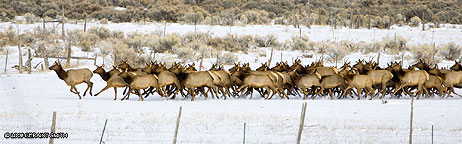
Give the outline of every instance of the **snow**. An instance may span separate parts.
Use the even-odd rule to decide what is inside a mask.
[[[55,143],[97,143],[100,139],[105,120],[109,119],[103,140],[107,143],[172,143],[179,106],[182,106],[183,112],[181,117],[178,138],[178,143],[241,143],[243,136],[243,126],[246,122],[246,143],[296,143],[302,103],[307,102],[307,112],[302,137],[302,143],[407,143],[409,136],[410,99],[406,97],[399,99],[388,99],[388,104],[382,104],[382,100],[355,100],[351,98],[338,100],[334,100],[324,97],[313,100],[304,100],[293,96],[289,101],[276,96],[273,100],[264,100],[256,94],[252,99],[244,98],[240,99],[232,98],[228,100],[199,97],[193,102],[178,97],[174,100],[165,100],[157,95],[149,97],[142,102],[134,95],[127,101],[113,101],[114,91],[109,89],[96,97],[88,95],[79,100],[77,96],[69,92],[69,87],[51,71],[40,72],[40,66],[30,74],[17,74],[17,70],[9,68],[18,63],[17,47],[8,47],[13,51],[8,60],[7,73],[3,74],[5,54],[0,55],[0,99],[0,133],[11,132],[45,132],[50,130],[52,112],[57,111],[56,131],[69,133],[68,139],[56,139]],[[441,101],[438,97],[414,101],[413,143],[431,143],[432,124],[434,128],[434,142],[439,143],[462,143],[461,97],[455,96]],[[392,27],[392,30],[342,29],[334,30],[325,26],[314,26],[310,29],[302,28],[302,32],[315,41],[332,40],[334,36],[339,40],[367,41],[378,40],[385,36],[392,37],[395,33],[408,39],[410,44],[430,43],[434,31],[433,41],[438,44],[453,41],[461,45],[462,32],[458,26],[444,26],[443,28],[421,31],[417,28],[403,27]],[[223,36],[229,33],[238,34],[276,34],[281,42],[298,35],[299,30],[289,26],[263,25],[247,26],[214,26],[198,25],[198,31],[208,32],[216,36]],[[155,23],[143,25],[125,23],[104,25],[89,23],[88,27],[103,26],[112,30],[120,30],[124,32],[138,32],[147,33],[162,28],[163,24]],[[254,69],[269,58],[269,50],[263,48],[256,51],[267,52],[267,57],[260,57],[255,53],[246,54],[238,53],[239,61],[248,62]],[[280,61],[290,61],[300,57],[302,53],[294,51],[275,51],[273,64]],[[193,25],[167,24],[167,33],[184,33],[195,30]],[[6,139],[1,136],[0,143],[46,143],[49,139]],[[11,26],[18,27],[21,31],[29,30],[41,24],[20,24],[0,23],[0,32]],[[83,60],[73,60],[71,64],[81,68],[95,69],[93,61]],[[91,80],[94,84],[93,93],[99,92],[106,84],[98,75],[94,75]],[[361,59],[369,59],[377,54],[364,55],[357,52],[345,57],[350,61]],[[381,54],[381,66],[394,60],[396,56]],[[320,57],[314,54],[315,58],[301,58],[303,64],[308,64]],[[80,29],[84,24],[66,24],[67,29]],[[77,56],[92,56],[92,54],[73,49]],[[207,69],[216,60],[207,58],[204,62]],[[438,65],[444,67],[454,63],[449,61],[443,61]],[[81,93],[87,87],[84,83],[76,87]],[[34,58],[32,63],[33,67],[44,59]],[[118,89],[118,100],[122,97],[122,89]],[[404,66],[412,62],[405,59]],[[334,62],[325,65],[335,66]],[[97,63],[101,64],[102,60],[98,59]]]
[[[116,7],[113,9],[120,11],[125,11],[126,9],[127,8],[120,7]]]
[[[449,42],[454,42],[458,44],[462,44],[462,26],[458,25],[445,24],[440,28],[429,28],[425,31],[421,31],[421,27],[404,27],[392,26],[390,30],[386,29],[378,29],[374,28],[369,30],[365,28],[357,29],[342,28],[334,29],[328,26],[312,26],[310,30],[306,27],[301,27],[301,31],[302,35],[307,35],[312,41],[321,41],[348,40],[356,42],[362,41],[371,42],[375,40],[382,40],[383,37],[393,38],[395,36],[401,36],[407,39],[408,43],[412,45],[425,43],[430,44],[433,42],[437,45],[441,44],[445,44]],[[253,35],[257,34],[263,36],[270,34],[277,36],[280,41],[283,42],[290,39],[295,36],[296,37],[300,35],[300,30],[289,25],[257,25],[237,26],[197,25],[197,31],[209,33],[215,36],[224,36],[228,34],[249,35]],[[95,23],[87,23],[87,29],[94,27],[104,26],[112,31],[118,30],[126,33],[131,32],[136,32],[147,33],[164,29],[164,23],[153,23],[147,22],[146,24],[120,23],[116,23],[102,24],[93,22]],[[168,23],[166,29],[167,34],[170,33],[176,33],[183,34],[194,31],[194,26],[184,24],[172,23]],[[0,32],[12,26],[16,29],[19,27],[20,31],[31,30],[36,27],[42,27],[42,23],[28,24],[22,24],[0,23]],[[67,30],[79,29],[83,29],[83,23],[66,23],[65,25]],[[51,23],[47,23],[45,27],[49,28],[56,27],[56,24]],[[56,30],[61,31],[60,27]]]

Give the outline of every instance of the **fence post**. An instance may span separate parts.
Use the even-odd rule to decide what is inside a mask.
[[[338,65],[337,67],[338,63],[338,54],[336,54],[335,57],[336,68],[338,68]]]
[[[404,65],[404,54],[403,52],[401,59],[401,64]]]
[[[103,143],[102,142],[103,137],[105,132],[105,130],[107,123],[108,119],[106,119],[104,127],[102,132],[102,136],[101,136],[99,144]]]
[[[9,52],[7,48],[6,53],[6,57],[5,64],[4,73],[6,73],[7,68],[8,56]]]
[[[173,144],[176,144],[177,140],[178,130],[181,116],[182,110],[182,106],[180,106],[179,113],[177,118],[175,131],[174,136]]]
[[[56,111],[53,111],[52,122],[51,129],[50,133],[54,133],[55,132],[56,118]],[[54,143],[54,139],[51,137],[50,136],[49,143],[49,144],[53,144]]]
[[[243,140],[243,144],[245,144],[245,137],[246,127],[246,123],[244,123],[244,127]]]
[[[305,115],[306,111],[306,107],[307,103],[305,102],[302,106],[300,121],[299,129],[298,134],[297,140],[297,144],[300,144],[301,140],[301,135],[303,130]]]
[[[411,96],[411,105],[410,120],[410,125],[409,140],[409,144],[412,144],[412,139],[413,127],[413,123],[412,125],[413,121],[413,104],[414,98],[415,97]]]
[[[434,140],[433,142],[434,130],[434,126],[432,124],[432,131],[431,144],[433,144]]]

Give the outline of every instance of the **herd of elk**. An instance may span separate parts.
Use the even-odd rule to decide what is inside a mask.
[[[117,99],[117,88],[125,88],[123,100],[128,98],[131,93],[137,94],[142,102],[148,95],[156,93],[162,97],[173,99],[179,94],[186,99],[191,98],[192,102],[198,94],[206,97],[210,95],[214,98],[242,97],[250,95],[250,100],[255,89],[264,99],[272,99],[276,93],[279,97],[289,99],[289,96],[297,96],[306,99],[310,94],[312,99],[318,96],[326,96],[325,92],[331,99],[338,98],[355,97],[359,100],[363,96],[372,99],[381,93],[380,99],[389,94],[390,98],[408,95],[418,99],[422,96],[428,98],[437,94],[442,98],[450,97],[452,92],[456,95],[454,88],[462,88],[462,63],[458,61],[449,69],[440,69],[437,64],[433,66],[421,60],[404,70],[401,62],[388,63],[388,67],[381,67],[373,61],[358,60],[352,67],[349,62],[344,62],[343,66],[338,69],[334,67],[325,67],[321,61],[314,62],[309,65],[303,65],[300,59],[296,59],[291,66],[286,62],[281,62],[270,68],[267,63],[263,63],[259,68],[252,70],[248,63],[244,64],[238,63],[227,71],[222,66],[214,65],[207,71],[197,71],[194,64],[183,65],[175,62],[171,67],[167,68],[164,63],[152,62],[148,63],[142,68],[134,68],[124,61],[107,72],[103,69],[105,65],[99,66],[92,73],[88,68],[80,69],[64,70],[58,61],[49,68],[57,73],[58,77],[63,80],[71,87],[70,91],[81,97],[75,86],[85,82],[88,86],[83,95],[88,91],[92,96],[92,88],[93,84],[90,80],[94,73],[99,74],[106,83],[105,87],[99,92],[95,96],[112,87],[115,93],[114,101]]]

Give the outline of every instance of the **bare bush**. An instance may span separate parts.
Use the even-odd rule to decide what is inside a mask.
[[[182,60],[182,62],[187,62],[194,61],[196,57],[195,54],[194,50],[191,48],[187,46],[179,46],[181,47],[176,47],[174,53],[175,51],[175,53],[178,57],[178,58]]]
[[[292,40],[291,49],[294,50],[299,50],[303,52],[305,52],[309,50],[313,50],[312,47],[313,49],[313,44],[311,44],[309,38],[306,36],[301,37],[303,38],[296,37],[292,37],[292,38],[291,42]]]
[[[102,57],[104,61],[107,56],[111,53],[112,42],[108,41],[99,41],[96,45],[97,50],[96,53],[98,55]]]
[[[199,41],[203,43],[207,42],[211,37],[210,34],[201,32],[187,32],[186,34],[182,35],[181,40],[182,40],[182,44],[186,44],[194,41]]]
[[[339,61],[343,59],[348,53],[348,51],[343,47],[335,47],[333,43],[326,43],[327,56],[327,60],[331,62],[335,62],[337,60]]]
[[[224,63],[225,64],[232,64],[238,61],[238,60],[237,56],[232,53],[227,53],[223,54],[220,58],[220,62]]]
[[[159,44],[158,48],[159,52],[172,51],[173,51],[173,48],[180,43],[180,37],[175,34],[170,34],[172,35],[168,35],[159,39]]]
[[[435,56],[438,51],[437,49],[433,48],[433,46],[429,44],[424,44],[420,45],[413,46],[410,48],[410,52],[414,55],[413,56],[414,61],[417,61],[422,60],[428,63],[437,63],[437,62],[434,56]]]
[[[462,52],[461,46],[460,46],[453,42],[450,42],[450,43],[442,45],[439,46],[439,55],[443,57],[446,60],[454,60],[458,59],[461,55],[461,50]]]
[[[316,49],[317,53],[321,54],[322,55],[326,54],[330,48],[331,49],[333,46],[333,44],[328,42],[324,42],[320,41],[322,42],[317,42],[312,46]]]
[[[144,47],[145,41],[142,35],[134,35],[136,36],[129,37],[127,41],[127,45],[131,48],[135,50],[135,52],[140,53],[144,53],[143,48],[142,50],[143,45]]]
[[[136,52],[132,49],[130,49],[128,45],[124,42],[123,41],[119,41],[113,44],[112,43],[112,47],[111,51],[113,60],[115,64],[119,63],[123,60],[126,60],[131,63],[133,64],[135,64],[131,62],[133,62],[137,56]]]
[[[224,50],[232,52],[239,51],[243,51],[241,52],[247,53],[254,44],[253,37],[248,35],[242,36],[227,34],[223,39],[223,46]]]
[[[24,17],[25,19],[27,24],[32,24],[38,21],[38,18],[32,13],[26,13],[25,15],[24,13]]]
[[[358,44],[362,53],[365,54],[376,53],[382,50],[383,50],[383,43],[379,41],[374,41],[371,43],[366,43],[363,41],[362,41],[359,43]]]
[[[114,31],[113,30],[112,35],[114,38],[120,39],[124,38],[124,33],[121,31]]]
[[[100,20],[100,24],[108,24],[108,19],[104,18]]]
[[[400,36],[398,36],[394,38],[396,39],[391,39],[387,37],[383,37],[382,39],[382,43],[384,51],[388,54],[390,54],[394,55],[399,53],[400,52],[405,50],[406,44],[407,43],[405,38]]]
[[[110,30],[102,26],[100,27],[95,27],[88,29],[88,33],[97,35],[99,38],[104,40],[112,36],[110,35],[112,34]]]
[[[356,44],[350,41],[346,40],[341,40],[343,41],[340,41],[339,47],[340,47],[344,49],[349,53],[351,53],[358,52],[359,50],[359,46]]]
[[[411,18],[410,21],[410,26],[419,26],[420,22],[421,24],[421,19],[417,16],[415,16]]]
[[[93,34],[89,34],[85,32],[80,36],[82,36],[81,40],[78,46],[80,46],[83,52],[84,51],[91,51],[92,47],[93,49],[94,47],[99,40],[99,37],[97,35]]]
[[[243,13],[240,18],[240,21],[245,24],[265,24],[269,22],[270,21],[268,17],[269,15],[266,11],[262,10],[248,10]]]

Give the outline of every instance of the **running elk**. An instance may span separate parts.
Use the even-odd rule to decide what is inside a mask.
[[[129,85],[124,81],[124,79],[118,75],[121,73],[115,67],[107,73],[104,69],[104,64],[101,66],[97,66],[97,69],[94,70],[93,73],[99,74],[104,81],[106,81],[106,85],[101,91],[94,95],[97,96],[102,92],[112,87],[114,88],[114,93],[115,95],[114,100],[118,99],[117,98],[117,88],[120,87],[125,87]]]
[[[80,93],[78,92],[76,87],[75,86],[82,83],[86,83],[87,87],[83,95],[84,96],[85,96],[87,91],[89,90],[90,95],[92,95],[92,89],[93,83],[89,80],[92,78],[93,74],[88,68],[77,69],[73,69],[65,71],[62,67],[60,63],[56,62],[48,69],[55,71],[60,79],[64,80],[67,85],[71,87],[70,90],[73,93],[78,94],[80,100],[81,98]]]

